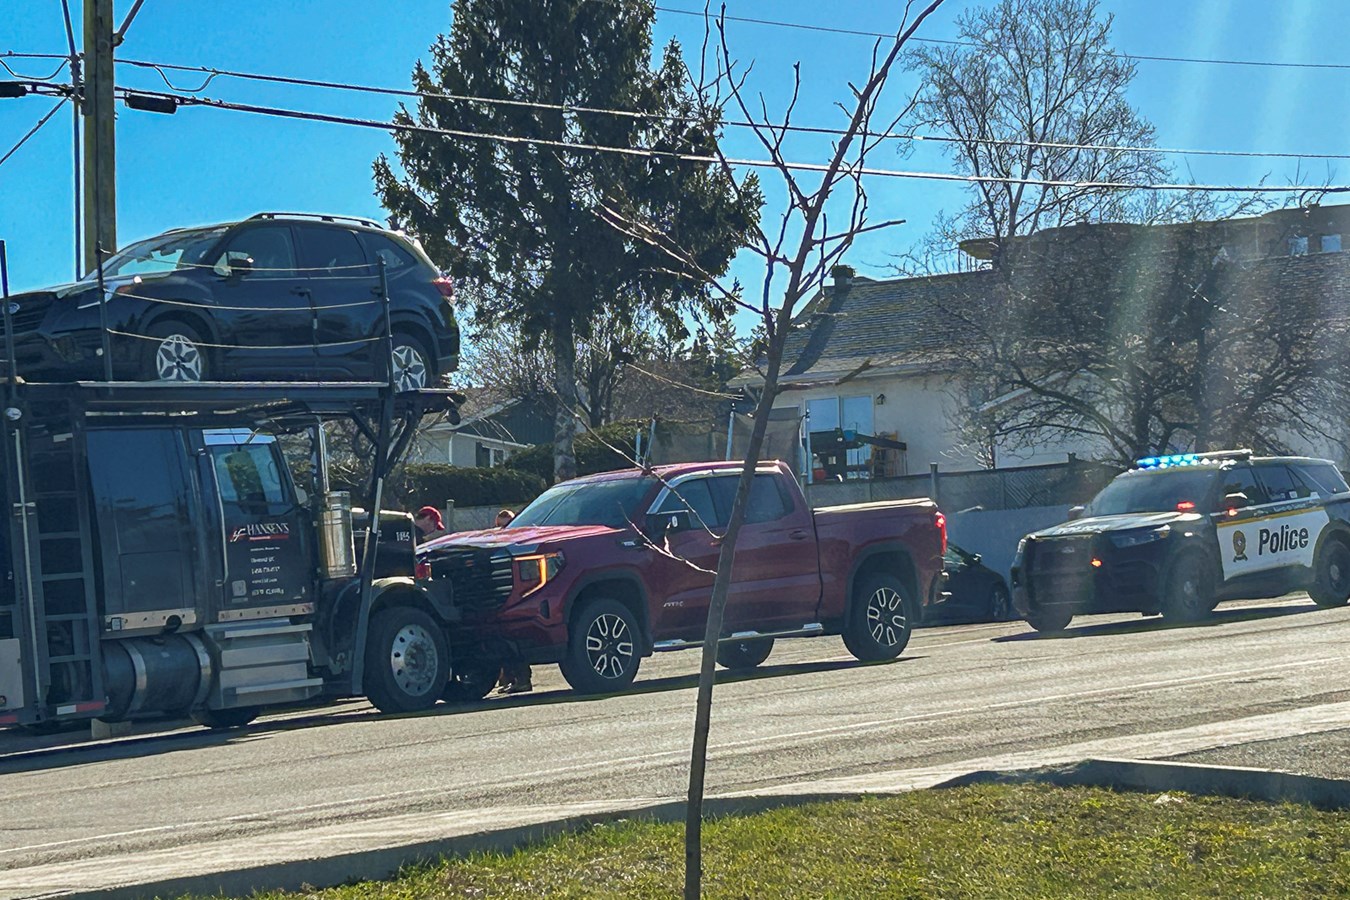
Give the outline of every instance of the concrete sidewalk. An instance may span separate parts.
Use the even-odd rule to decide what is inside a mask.
[[[125,900],[192,893],[243,896],[259,890],[330,886],[354,880],[384,878],[413,861],[485,850],[505,851],[597,822],[636,818],[667,822],[683,821],[684,801],[667,798],[637,798],[616,802],[486,809],[477,811],[406,814],[168,849],[0,871],[0,898],[98,897]],[[705,804],[707,815],[752,813],[786,805],[991,781],[1033,781],[1151,791],[1183,791],[1307,803],[1324,808],[1350,808],[1350,761],[1327,759],[1327,765],[1341,776],[1280,772],[1275,767],[1293,746],[1304,746],[1310,738],[1306,735],[1245,742],[1186,753],[1188,757],[1213,756],[1268,760],[1273,768],[1250,768],[1169,761],[1065,758],[1075,750],[1094,744],[1108,747],[1112,741],[1092,742],[1050,753],[1013,754],[951,765],[906,769],[851,778],[815,781],[764,791],[710,797]],[[1313,734],[1316,745],[1345,749],[1350,728]],[[1204,743],[1199,734],[1176,738],[1174,747]]]

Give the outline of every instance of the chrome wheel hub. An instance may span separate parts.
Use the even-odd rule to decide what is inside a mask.
[[[433,684],[438,667],[438,652],[432,635],[420,625],[410,624],[404,626],[395,636],[391,646],[389,661],[394,680],[401,690],[409,696],[423,696],[437,686]]]
[[[627,625],[621,617],[607,613],[599,616],[594,620],[586,634],[585,644],[588,661],[595,672],[604,678],[615,679],[622,677],[628,670],[633,658],[634,650],[633,640]]]

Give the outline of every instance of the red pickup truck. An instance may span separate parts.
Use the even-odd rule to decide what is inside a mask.
[[[449,591],[461,618],[451,633],[453,670],[446,699],[476,699],[488,692],[499,666],[506,662],[559,663],[566,680],[579,693],[624,690],[636,676],[641,658],[654,652],[701,646],[721,541],[742,463],[717,461],[611,472],[559,483],[536,499],[506,528],[446,535],[419,547],[419,560],[429,566],[433,590]],[[718,661],[727,668],[749,668],[765,661],[776,638],[840,634],[851,653],[862,661],[896,658],[904,649],[923,605],[937,599],[946,540],[945,519],[931,500],[907,500],[810,509],[789,467],[779,461],[759,465],[739,539]]]

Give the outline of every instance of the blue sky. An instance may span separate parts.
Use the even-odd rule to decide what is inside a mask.
[[[371,160],[394,146],[383,132],[196,108],[168,116],[118,108],[118,235],[122,244],[172,227],[239,218],[267,208],[380,216],[370,177]],[[451,7],[443,0],[400,0],[399,4],[349,0],[192,2],[146,0],[118,54],[126,58],[407,88],[412,64],[450,23]],[[1160,147],[1311,153],[1350,153],[1350,70],[1230,66],[1141,61],[1129,99],[1156,127]],[[1134,54],[1311,63],[1350,64],[1342,48],[1350,26],[1350,3],[1333,0],[1106,0],[1102,8],[1115,14],[1114,44],[1119,51]],[[12,290],[68,281],[73,271],[71,124],[68,106],[0,169],[0,237],[8,243]],[[739,60],[755,62],[750,86],[764,92],[772,109],[784,99],[794,61],[802,62],[803,90],[795,120],[801,124],[839,125],[843,116],[832,104],[847,95],[847,82],[865,77],[872,42],[864,38],[730,22],[729,40]],[[864,274],[885,276],[891,259],[925,235],[937,211],[961,205],[960,186],[887,178],[871,182],[874,218],[906,218],[907,224],[859,242],[848,259]],[[878,32],[894,28],[900,4],[839,0],[828,5],[797,0],[727,0],[727,14]],[[381,119],[391,116],[397,98],[278,86],[219,77],[204,92],[211,97]],[[1350,165],[1312,161],[1171,156],[1183,174],[1202,183],[1288,183],[1296,180],[1350,182]],[[58,0],[3,0],[0,51],[64,53],[66,42]],[[52,106],[50,98],[0,99],[0,155]],[[949,171],[939,148],[928,144],[905,158],[884,147],[870,161],[877,167]],[[661,11],[656,22],[658,43],[677,36],[691,52],[701,41],[702,23],[697,17]],[[958,13],[976,4],[949,0],[919,34],[950,39]],[[119,83],[153,89],[165,87],[156,72],[120,67]],[[763,156],[745,133],[733,130],[724,145],[733,156]],[[822,161],[825,147],[802,140],[790,154],[803,162]],[[913,77],[901,73],[887,91],[891,102],[900,103],[913,88]],[[45,75],[53,66],[45,61],[10,60],[25,75]],[[758,279],[754,260],[741,259],[734,270],[747,283]],[[692,0],[663,0],[658,6],[700,10]],[[120,23],[132,0],[117,0],[116,15]],[[194,85],[194,75],[177,75],[177,85]]]

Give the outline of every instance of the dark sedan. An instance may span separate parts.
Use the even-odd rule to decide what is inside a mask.
[[[452,288],[415,241],[368,221],[338,216],[262,213],[240,222],[172,231],[128,246],[105,261],[101,281],[95,272],[75,284],[12,296],[9,303],[18,374],[30,380],[102,379],[105,325],[114,378],[140,380],[382,380],[391,365],[394,382],[404,391],[429,386],[458,365],[459,333],[452,306]],[[388,288],[392,359],[386,355],[384,306],[379,278],[382,260]]]
[[[925,622],[946,621],[978,622],[991,621],[1004,621],[1014,617],[1009,589],[1003,577],[982,563],[980,555],[969,552],[949,542],[943,561],[946,578],[943,589],[950,597],[925,612]]]

